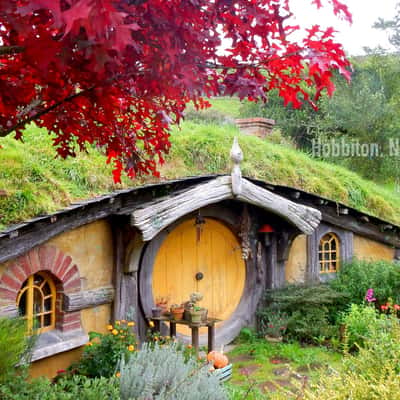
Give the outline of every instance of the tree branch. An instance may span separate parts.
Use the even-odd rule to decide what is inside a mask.
[[[8,55],[17,54],[22,52],[26,49],[22,46],[0,46],[0,56],[3,55]]]
[[[40,111],[28,118],[20,121],[8,129],[0,131],[0,137],[5,137],[15,130],[22,127],[28,123],[33,121],[50,112],[64,103],[74,100],[76,98],[93,90],[97,87],[93,86],[65,98]]]

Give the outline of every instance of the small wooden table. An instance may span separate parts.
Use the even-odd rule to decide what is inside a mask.
[[[192,345],[195,349],[197,354],[199,347],[199,327],[208,327],[208,352],[214,350],[215,344],[215,323],[222,321],[214,318],[208,318],[207,320],[200,323],[193,323],[182,319],[176,320],[171,317],[167,315],[164,315],[159,317],[148,317],[149,320],[153,321],[155,326],[154,329],[160,332],[161,326],[161,322],[169,322],[170,336],[172,337],[176,337],[176,324],[185,325],[191,328],[192,337]]]

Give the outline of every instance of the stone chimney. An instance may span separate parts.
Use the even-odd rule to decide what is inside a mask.
[[[275,120],[259,117],[254,118],[236,119],[235,122],[239,129],[241,133],[248,135],[256,136],[263,139],[272,132],[273,127],[275,124]]]

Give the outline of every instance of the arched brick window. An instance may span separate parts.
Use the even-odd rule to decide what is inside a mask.
[[[82,331],[80,311],[66,311],[63,304],[65,296],[81,291],[81,282],[78,267],[73,262],[72,258],[53,246],[43,245],[30,251],[13,262],[0,277],[0,304],[2,309],[7,311],[7,315],[23,315],[28,321],[28,327],[31,331],[37,329],[41,335],[39,336],[37,354],[34,353],[33,359],[39,359],[84,344],[87,340],[87,335]],[[46,336],[51,333],[51,338]]]

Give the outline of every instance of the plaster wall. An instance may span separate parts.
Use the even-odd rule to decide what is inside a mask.
[[[292,244],[291,248],[289,252],[289,256],[286,264],[285,273],[285,280],[289,283],[303,283],[305,280],[306,269],[307,263],[307,236],[303,234],[296,237]]]
[[[54,377],[59,370],[65,369],[73,362],[78,361],[82,352],[82,348],[78,348],[73,350],[61,353],[32,363],[30,367],[30,376],[33,377],[45,376],[50,377]],[[102,305],[89,309],[85,309],[81,311],[82,326],[84,331],[88,333],[92,331],[103,333],[107,333],[106,326],[110,322],[111,310],[111,305]]]
[[[393,261],[395,252],[395,249],[389,246],[366,238],[358,235],[354,235],[354,257],[358,258],[358,259],[375,261],[380,260]]]
[[[89,290],[111,285],[112,284],[113,262],[113,239],[111,229],[107,221],[102,220],[92,223],[62,234],[45,243],[45,245],[55,246],[61,251],[72,258],[72,262],[78,266],[81,282],[81,290]],[[74,361],[78,360],[81,353],[81,349],[75,349],[70,351],[64,352],[32,363],[30,371],[31,376],[35,377],[44,375],[50,377],[55,376],[58,370],[67,368]],[[81,310],[81,321],[83,330],[87,333],[91,331],[106,332],[106,326],[109,322],[111,317],[111,305],[108,304]],[[5,272],[6,268],[15,261],[11,260],[6,263],[0,264],[0,276]],[[0,297],[0,306],[3,300]]]
[[[59,248],[63,252],[71,256],[74,263],[78,266],[81,278],[82,290],[88,290],[110,285],[112,281],[113,259],[113,239],[111,229],[108,223],[103,220],[94,222],[64,233],[48,241],[47,244],[53,245]]]

